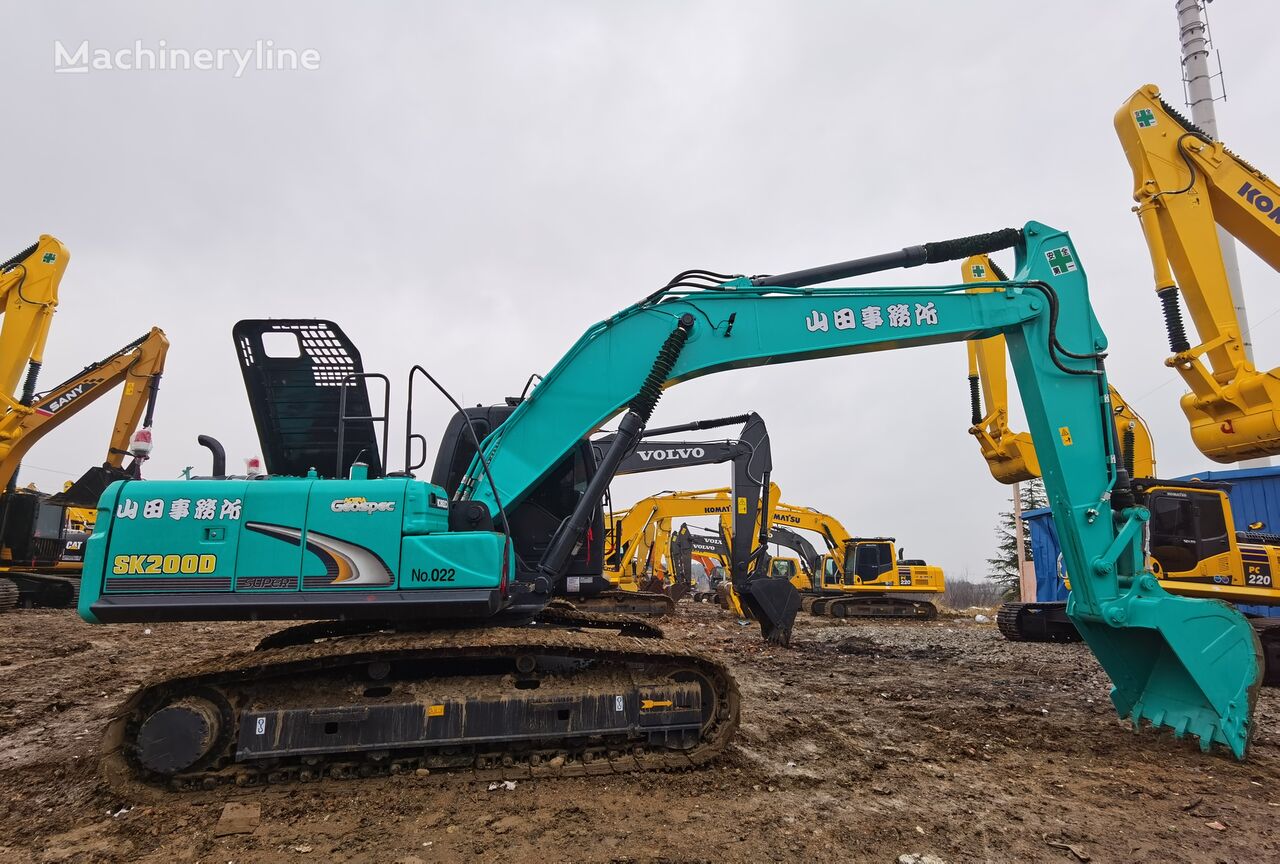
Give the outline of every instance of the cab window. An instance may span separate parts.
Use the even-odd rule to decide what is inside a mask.
[[[1222,500],[1218,494],[1190,492],[1157,492],[1153,493],[1148,503],[1151,513],[1149,536],[1151,553],[1166,573],[1173,574],[1194,570],[1200,561],[1230,551],[1230,546]]]
[[[893,568],[893,562],[890,543],[862,543],[857,545],[854,555],[846,560],[845,584],[875,582],[880,576]]]

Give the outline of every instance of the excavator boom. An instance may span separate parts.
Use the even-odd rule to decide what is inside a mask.
[[[1208,458],[1225,463],[1280,454],[1280,377],[1276,370],[1258,371],[1246,355],[1241,323],[1235,313],[1217,229],[1219,225],[1275,270],[1280,270],[1280,185],[1192,124],[1163,100],[1157,87],[1148,84],[1135,92],[1115,114],[1114,125],[1132,171],[1135,207],[1151,259],[1153,276],[1172,353],[1165,364],[1177,370],[1191,391],[1182,398],[1181,406],[1191,425],[1193,442]],[[1195,344],[1183,324],[1179,295],[1187,307],[1195,330]]]
[[[1004,336],[998,336],[967,342],[969,362],[969,383],[972,411],[970,432],[975,438],[994,478],[1003,483],[1024,482],[1041,476],[1030,433],[1012,431],[1009,422],[1007,372],[1007,355]],[[1112,410],[1123,461],[1131,477],[1153,477],[1156,469],[1153,439],[1145,422],[1112,385],[1109,390]],[[993,285],[1008,281],[1000,267],[985,254],[969,257],[962,265],[963,280],[972,286],[970,290],[978,293],[994,290]]]
[[[1037,452],[1068,572],[1091,574],[1075,583],[1068,613],[1114,683],[1112,698],[1122,717],[1197,735],[1205,749],[1219,741],[1243,758],[1260,670],[1260,647],[1246,620],[1232,607],[1168,595],[1145,568],[1140,529],[1150,514],[1126,497],[1102,357],[1107,343],[1089,305],[1083,269],[1066,233],[1031,222],[1022,231],[906,249],[899,253],[775,277],[739,278],[707,291],[681,286],[667,288],[589,329],[533,392],[489,438],[459,490],[463,498],[484,502],[493,514],[519,497],[580,438],[630,405],[619,431],[638,436],[664,387],[717,371],[1004,334],[1033,439],[1046,442]],[[1014,281],[989,294],[969,293],[961,286],[927,289],[808,288],[814,284],[885,269],[992,252],[1016,244],[1017,270]],[[573,543],[580,529],[568,521],[550,547]],[[662,345],[656,363],[634,351],[636,345]],[[779,620],[780,612],[766,608],[752,610],[760,620]],[[750,586],[736,583],[736,591],[750,602]]]

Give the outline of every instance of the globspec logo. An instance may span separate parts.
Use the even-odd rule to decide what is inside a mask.
[[[396,504],[392,501],[370,501],[363,497],[350,497],[342,499],[338,499],[331,502],[330,507],[331,511],[337,513],[359,513],[394,512]]]
[[[1280,224],[1280,209],[1272,198],[1263,194],[1261,190],[1253,186],[1250,182],[1246,181],[1238,191],[1237,195],[1243,198],[1257,210],[1261,213],[1266,215],[1267,220]]]
[[[678,459],[705,458],[705,448],[697,447],[692,448],[681,448],[638,450],[636,451],[641,460],[646,462],[653,461],[668,461]]]

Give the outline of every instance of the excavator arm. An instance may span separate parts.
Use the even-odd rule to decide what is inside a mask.
[[[787,526],[810,531],[819,534],[823,539],[830,554],[835,557],[840,566],[843,567],[846,546],[853,538],[840,521],[833,516],[809,507],[805,507],[780,502],[773,512],[773,525],[778,526]]]
[[[1107,343],[1089,304],[1084,270],[1066,233],[1032,222],[1022,229],[907,248],[899,252],[776,276],[722,280],[687,271],[662,289],[589,329],[506,421],[487,438],[458,490],[459,499],[483,502],[498,518],[580,440],[625,408],[618,440],[548,547],[529,589],[549,596],[562,563],[580,538],[616,465],[640,436],[665,386],[724,370],[1004,335],[1040,464],[1068,572],[1088,574],[1074,582],[1068,613],[1114,683],[1112,699],[1122,717],[1198,736],[1203,748],[1222,742],[1243,758],[1260,676],[1258,642],[1244,617],[1226,604],[1170,596],[1144,566],[1142,527],[1150,513],[1135,504],[1120,460],[1102,358]],[[937,288],[812,287],[835,279],[996,251],[1013,245],[1017,253],[1016,277],[992,293],[968,293],[963,285]],[[785,597],[756,594],[757,587],[780,581],[734,575],[735,588],[765,625],[788,628],[795,609]]]
[[[1225,229],[1272,268],[1280,271],[1280,185],[1185,119],[1162,99],[1157,87],[1148,84],[1133,94],[1115,114],[1114,125],[1132,171],[1137,214],[1151,259],[1156,292],[1160,302],[1172,353],[1165,363],[1178,371],[1191,391],[1180,400],[1196,445],[1208,458],[1225,463],[1280,453],[1280,374],[1275,370],[1260,372],[1246,356],[1242,327],[1234,309],[1217,228]],[[1193,345],[1182,320],[1179,292],[1189,311],[1197,342]]]
[[[40,395],[29,404],[11,408],[0,420],[0,485],[9,485],[14,478],[22,458],[34,445],[72,416],[122,383],[123,388],[105,460],[107,466],[118,470],[129,453],[130,438],[139,425],[150,427],[157,390],[169,344],[160,328],[152,328],[148,333]]]
[[[49,235],[42,235],[37,242],[0,265],[0,297],[4,318],[0,331],[0,400],[8,410],[17,410],[29,404],[34,395],[36,378],[43,362],[43,354],[53,316],[58,303],[58,289],[71,255],[59,240]],[[25,368],[27,375],[21,394],[13,395]]]
[[[1012,431],[1009,425],[1007,371],[1007,355],[1004,336],[997,336],[967,342],[971,407],[971,426],[969,431],[975,438],[994,478],[1003,483],[1023,482],[1042,476],[1030,433]],[[1146,423],[1122,397],[1114,387],[1109,387],[1109,395],[1123,460],[1131,478],[1155,477],[1154,443]],[[985,254],[969,257],[962,265],[963,279],[975,293],[994,290],[988,283],[1004,283],[1008,278],[998,265]]]

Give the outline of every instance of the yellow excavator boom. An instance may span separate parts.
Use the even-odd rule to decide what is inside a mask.
[[[1220,142],[1215,141],[1162,100],[1158,88],[1147,84],[1132,95],[1115,114],[1114,125],[1132,170],[1135,207],[1151,259],[1155,289],[1160,300],[1172,353],[1165,363],[1178,371],[1191,391],[1180,400],[1196,445],[1210,460],[1225,463],[1280,454],[1280,377],[1275,370],[1259,372],[1246,355],[1241,325],[1234,308],[1217,229],[1219,225],[1275,270],[1280,270],[1280,186]],[[1180,292],[1195,328],[1195,345],[1185,330],[1178,298]]]
[[[11,410],[18,407],[33,396],[35,377],[40,368],[51,323],[58,304],[58,289],[71,255],[64,245],[52,235],[42,235],[37,242],[0,265],[0,308],[3,312],[3,323],[0,327],[0,403]],[[15,394],[25,369],[28,381],[20,394]]]
[[[968,342],[969,382],[972,409],[970,433],[978,442],[982,455],[995,479],[1006,484],[1027,481],[1042,476],[1030,433],[1013,432],[1009,424],[1006,344],[1003,335]],[[1153,439],[1145,422],[1113,386],[1109,386],[1111,408],[1121,453],[1132,478],[1155,477],[1156,464]],[[1006,277],[997,264],[984,254],[967,258],[962,265],[963,280],[974,287],[969,289],[973,294],[996,290],[985,283],[1006,282]]]
[[[24,455],[40,440],[80,410],[122,384],[123,388],[105,460],[106,464],[119,469],[127,455],[131,436],[140,424],[150,426],[149,416],[169,345],[166,335],[158,328],[152,328],[148,333],[40,395],[28,405],[11,406],[0,419],[0,488],[7,486],[14,477]]]

